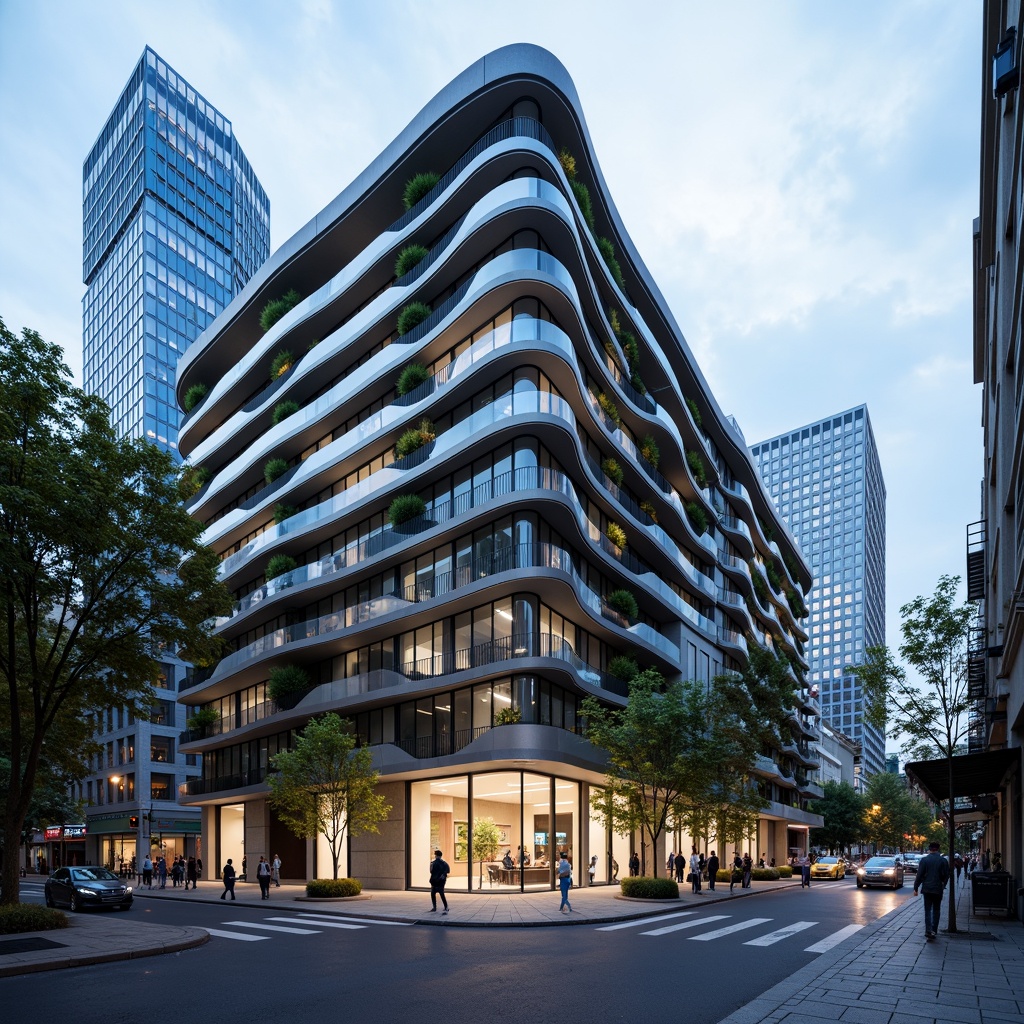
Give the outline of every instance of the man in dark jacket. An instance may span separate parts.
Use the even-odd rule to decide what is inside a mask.
[[[914,896],[921,889],[923,894],[925,921],[925,935],[927,940],[932,940],[938,931],[940,910],[943,892],[950,876],[950,867],[948,862],[939,852],[940,847],[937,841],[929,844],[929,853],[919,862],[914,881]]]
[[[707,862],[707,866],[709,885],[709,890],[713,892],[715,889],[716,878],[720,863],[715,851],[712,850]]]
[[[434,858],[430,866],[430,892],[432,907],[430,912],[437,912],[437,897],[439,894],[443,905],[443,913],[448,915],[449,909],[444,890],[450,868],[448,864],[443,859],[441,850],[436,848]]]

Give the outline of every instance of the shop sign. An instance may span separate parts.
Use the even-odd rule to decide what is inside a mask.
[[[45,830],[45,841],[78,840],[85,839],[87,832],[87,826],[83,824],[70,825],[66,824],[59,826],[48,826]]]

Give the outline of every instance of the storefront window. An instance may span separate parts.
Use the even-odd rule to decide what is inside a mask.
[[[476,774],[473,778],[473,824],[471,841],[474,869],[471,889],[492,889],[496,886],[514,886],[518,881],[505,862],[506,854],[515,859],[515,852],[524,847],[521,827],[522,815],[521,778],[519,771]],[[498,707],[509,707],[510,697],[509,703],[499,702]]]

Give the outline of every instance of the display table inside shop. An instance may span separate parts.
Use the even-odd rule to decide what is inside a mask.
[[[527,885],[536,885],[551,884],[552,870],[550,866],[543,866],[516,868],[509,869],[500,864],[488,866],[488,874],[493,876],[500,884],[517,886],[521,883]]]

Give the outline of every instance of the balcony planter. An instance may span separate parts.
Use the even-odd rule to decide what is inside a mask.
[[[618,524],[614,522],[609,522],[606,527],[605,536],[615,548],[619,549],[619,554],[627,545],[627,536],[625,530]]]
[[[301,301],[301,297],[297,291],[291,289],[278,299],[272,300],[265,305],[260,316],[260,326],[264,332],[269,331],[272,326]]]
[[[607,457],[601,461],[601,469],[604,474],[616,487],[621,486],[624,478],[624,472],[621,466],[615,458]]]
[[[388,518],[392,527],[397,530],[412,520],[425,515],[426,505],[423,499],[417,494],[396,495],[388,509]]]
[[[608,672],[612,675],[628,683],[640,672],[639,667],[635,659],[627,655],[616,655],[609,660],[608,667]]]
[[[202,739],[212,735],[211,730],[220,720],[220,714],[213,708],[201,708],[186,719],[186,726],[190,734],[190,739]]]
[[[613,591],[606,597],[606,602],[611,609],[632,620],[636,619],[640,613],[635,596],[628,590],[621,588]]]
[[[517,724],[521,722],[521,709],[517,707],[507,707],[501,709],[495,714],[494,725],[499,726],[513,724]]]
[[[406,182],[403,192],[403,204],[406,211],[411,210],[436,187],[440,180],[440,176],[433,172],[420,172]]]
[[[276,425],[285,419],[297,412],[300,408],[298,403],[292,400],[286,400],[277,404],[272,413],[272,424]]]
[[[418,244],[413,244],[403,248],[396,260],[395,267],[395,277],[400,280],[428,256],[429,252],[427,248]]]
[[[288,372],[296,361],[292,352],[288,350],[282,350],[277,353],[272,361],[269,376],[272,383],[277,380]]]
[[[314,687],[309,678],[308,674],[299,666],[277,666],[270,671],[267,691],[269,696],[281,710],[289,710],[295,707]]]
[[[202,383],[197,383],[188,388],[183,399],[183,406],[187,414],[190,413],[201,403],[208,393],[209,389],[207,385]]]
[[[396,383],[396,389],[399,396],[403,397],[409,394],[431,379],[431,375],[427,368],[417,363],[409,363],[403,369]]]

